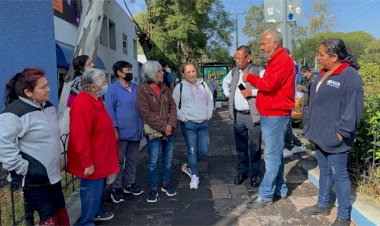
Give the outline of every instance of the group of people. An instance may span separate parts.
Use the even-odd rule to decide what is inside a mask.
[[[133,83],[132,65],[125,61],[118,61],[112,66],[116,81],[108,86],[104,71],[95,68],[90,57],[83,55],[74,59],[75,74],[67,104],[70,108],[70,133],[68,149],[68,171],[80,178],[81,216],[75,225],[93,225],[93,221],[113,219],[113,213],[104,211],[102,207],[105,190],[110,188],[112,201],[118,203],[125,200],[125,194],[141,195],[145,192],[136,182],[136,172],[140,142],[144,135],[147,139],[147,159],[148,182],[147,202],[157,202],[159,190],[168,196],[176,196],[171,176],[173,149],[176,137],[176,130],[179,123],[186,143],[187,161],[180,169],[190,177],[189,189],[197,189],[200,182],[198,163],[207,155],[209,144],[209,121],[213,114],[216,89],[197,77],[196,65],[192,63],[183,64],[180,71],[185,79],[174,87],[168,87],[164,82],[167,69],[157,61],[147,61],[142,68],[143,84],[139,86]],[[229,113],[232,120],[238,157],[237,174],[233,184],[240,185],[250,176],[250,186],[259,187],[258,195],[247,203],[247,208],[259,209],[272,203],[274,197],[286,198],[289,192],[284,179],[284,163],[283,152],[285,136],[294,104],[295,80],[295,66],[291,57],[282,46],[282,34],[276,30],[269,29],[261,36],[261,51],[268,59],[265,72],[260,74],[261,69],[252,64],[251,49],[247,46],[240,46],[235,53],[236,67],[231,70],[223,80],[223,90],[229,102]],[[60,170],[61,157],[60,132],[56,110],[48,100],[50,89],[43,70],[36,68],[27,68],[11,78],[6,87],[5,108],[0,115],[0,123],[3,128],[0,132],[0,160],[4,168],[9,171],[12,185],[23,190],[26,204],[39,213],[41,225],[69,225],[69,221],[62,192]],[[330,210],[330,199],[331,188],[335,183],[338,202],[338,216],[333,225],[349,225],[351,188],[347,169],[348,157],[363,110],[363,93],[362,82],[356,70],[360,67],[347,51],[343,41],[336,39],[326,39],[319,45],[318,60],[323,68],[313,83],[310,79],[304,91],[307,95],[304,113],[307,120],[305,126],[306,138],[315,144],[317,160],[321,171],[320,176],[318,201],[316,205],[301,210],[305,215],[328,215]],[[262,176],[260,170],[261,154],[261,138],[264,143],[265,172]],[[158,180],[157,166],[160,153],[162,160],[162,180]],[[310,78],[310,70],[303,66],[301,73]]]

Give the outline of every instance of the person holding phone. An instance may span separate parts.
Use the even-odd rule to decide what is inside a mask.
[[[222,86],[225,95],[228,99],[229,105],[229,114],[234,123],[233,125],[234,129],[236,150],[238,154],[238,158],[237,175],[234,181],[235,186],[243,183],[250,175],[251,179],[250,183],[252,187],[258,186],[260,182],[260,177],[261,145],[260,117],[256,108],[256,101],[257,89],[252,86],[248,83],[243,82],[242,77],[244,72],[249,73],[259,74],[260,68],[252,64],[251,57],[251,50],[247,45],[242,45],[236,50],[234,60],[235,58],[236,65],[226,76],[223,80]]]

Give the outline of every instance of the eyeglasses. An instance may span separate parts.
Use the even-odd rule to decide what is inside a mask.
[[[248,55],[242,58],[234,57],[234,60],[237,61],[241,61],[247,58],[248,56]]]

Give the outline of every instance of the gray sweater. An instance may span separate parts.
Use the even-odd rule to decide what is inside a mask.
[[[10,104],[0,115],[0,162],[3,164],[3,168],[10,172],[13,184],[20,186],[24,183],[25,187],[32,186],[38,186],[58,183],[61,179],[60,172],[60,130],[56,111],[54,106],[48,101],[42,106],[30,100],[20,97],[19,99]]]

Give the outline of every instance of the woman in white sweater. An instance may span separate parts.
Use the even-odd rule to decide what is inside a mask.
[[[186,142],[187,150],[187,162],[182,167],[182,171],[186,173],[191,178],[190,189],[197,189],[199,182],[199,174],[197,165],[198,161],[202,160],[208,153],[209,140],[208,123],[212,116],[213,110],[213,96],[207,84],[201,79],[197,79],[197,73],[195,65],[192,63],[185,63],[181,69],[185,79],[174,88],[173,95],[173,99],[175,100],[177,107],[177,117],[181,124],[181,129]]]

